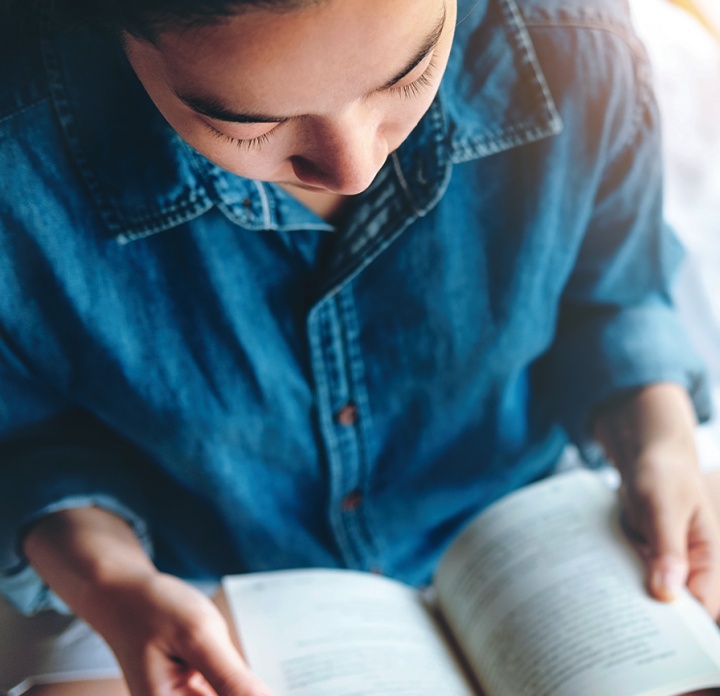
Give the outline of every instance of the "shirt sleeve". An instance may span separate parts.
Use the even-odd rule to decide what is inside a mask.
[[[550,391],[555,394],[563,423],[574,442],[582,447],[590,443],[593,411],[601,404],[619,395],[622,391],[657,382],[671,382],[684,386],[691,396],[699,419],[704,420],[710,416],[709,391],[703,368],[686,337],[671,300],[672,281],[683,256],[682,247],[671,229],[663,221],[663,180],[659,117],[656,103],[649,86],[639,85],[636,104],[626,108],[628,126],[607,166],[596,197],[594,210],[572,274],[563,293],[555,343],[549,354]]]
[[[146,520],[147,507],[143,491],[144,476],[138,454],[123,438],[82,410],[70,407],[28,377],[19,376],[2,366],[0,370],[0,593],[22,613],[32,614],[44,609],[68,610],[61,600],[49,590],[22,553],[21,544],[24,533],[43,516],[66,508],[98,506],[120,516],[132,527],[148,552],[152,551]]]

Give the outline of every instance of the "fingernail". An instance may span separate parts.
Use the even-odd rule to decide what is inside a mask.
[[[685,579],[684,574],[681,568],[665,568],[654,570],[651,575],[650,584],[652,593],[661,600],[668,601],[676,598],[681,592]]]

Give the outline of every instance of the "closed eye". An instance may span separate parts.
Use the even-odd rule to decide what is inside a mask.
[[[423,73],[417,78],[408,84],[389,87],[386,91],[391,94],[398,95],[404,98],[412,98],[417,96],[426,88],[433,84],[433,77],[437,66],[434,54]],[[243,139],[230,136],[222,132],[203,120],[202,122],[214,137],[225,143],[234,145],[244,151],[260,149],[270,141],[272,135],[281,124],[276,125],[273,129],[266,133],[253,138]]]
[[[433,83],[433,76],[437,66],[434,54],[428,64],[425,70],[420,76],[410,83],[405,85],[397,85],[390,87],[387,91],[393,94],[397,94],[403,97],[408,98],[416,97],[422,92],[424,88],[431,86]]]
[[[253,138],[243,139],[233,137],[221,132],[205,121],[201,122],[206,126],[213,136],[225,143],[232,144],[245,151],[256,149],[260,149],[270,141],[272,133],[274,133],[278,126],[266,133]]]

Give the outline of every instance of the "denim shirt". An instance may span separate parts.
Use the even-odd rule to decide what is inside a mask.
[[[305,566],[347,567],[382,572],[413,584],[427,583],[440,552],[468,519],[502,494],[548,473],[567,442],[587,443],[593,408],[626,389],[663,379],[687,386],[703,414],[702,374],[681,332],[669,299],[669,283],[682,252],[662,220],[658,114],[648,84],[646,59],[632,32],[623,0],[461,0],[456,40],[439,95],[421,122],[334,227],[274,185],[240,178],[213,165],[181,141],[154,108],[116,45],[86,29],[2,22],[0,41],[0,591],[25,613],[60,604],[24,560],[19,544],[24,529],[51,510],[99,504],[129,520],[163,570],[200,580],[241,572]]]

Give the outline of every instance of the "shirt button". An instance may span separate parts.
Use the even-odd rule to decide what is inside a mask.
[[[361,505],[363,498],[362,492],[356,489],[345,496],[342,501],[342,507],[343,511],[348,512],[354,511]]]
[[[346,426],[352,426],[356,424],[358,420],[358,410],[356,404],[349,402],[337,412],[335,417],[337,422],[341,425]]]

